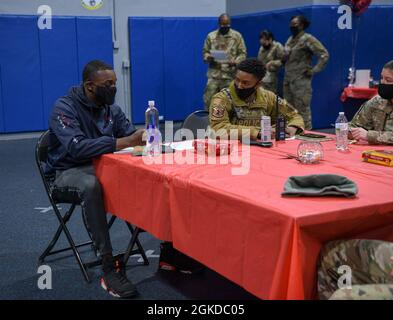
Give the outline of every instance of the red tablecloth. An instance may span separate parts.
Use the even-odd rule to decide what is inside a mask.
[[[249,155],[250,169],[248,175],[231,175],[231,168],[241,166],[230,164],[215,165],[207,164],[164,164],[146,165],[141,158],[128,155],[106,155],[95,161],[97,175],[103,186],[107,211],[141,227],[162,240],[172,240],[175,247],[194,258],[263,299],[305,299],[316,298],[316,272],[318,255],[322,244],[330,240],[356,237],[381,239],[393,241],[393,168],[362,162],[360,152],[373,147],[350,145],[350,153],[341,153],[335,150],[334,141],[324,142],[325,160],[319,164],[303,165],[293,159],[285,159],[282,155],[288,152],[295,153],[299,141],[292,140],[270,149],[253,146]],[[354,199],[333,197],[301,198],[284,198],[280,196],[285,182],[290,175],[305,175],[318,173],[329,173],[342,175],[356,182],[359,188],[358,196]],[[178,153],[164,155],[167,161],[174,158]],[[383,148],[393,150],[392,146]]]
[[[344,102],[348,99],[346,98],[364,99],[370,99],[379,93],[377,88],[368,88],[350,87],[346,87],[343,91],[340,98],[342,102]]]

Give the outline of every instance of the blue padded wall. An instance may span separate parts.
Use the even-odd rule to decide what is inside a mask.
[[[80,83],[82,69],[85,63],[92,59],[102,59],[113,65],[112,40],[112,29],[111,18],[105,17],[67,17],[53,16],[52,21],[52,29],[46,29],[40,30],[37,26],[37,16],[0,15],[0,78],[0,132],[16,132],[45,130],[48,126],[48,116],[56,99],[66,94],[70,86]]]
[[[86,63],[94,59],[102,60],[113,66],[112,22],[110,17],[76,17],[76,33],[78,56],[78,80],[82,81],[82,70]]]
[[[203,109],[203,92],[206,82],[207,67],[202,60],[202,49],[206,34],[215,29],[217,22],[217,18],[154,18],[130,17],[129,22],[132,95],[132,118],[134,123],[144,123],[144,114],[148,100],[155,100],[160,113],[167,120],[182,120],[190,113],[198,109]]]
[[[41,58],[41,70],[43,94],[43,104],[44,128],[48,123],[48,119],[54,102],[61,96],[65,95],[70,87],[77,84],[79,80],[78,58],[75,17],[54,17],[52,21],[52,30],[39,30],[39,34]]]
[[[27,128],[30,130],[40,130],[43,126],[42,96],[41,91],[40,62],[38,35],[38,30],[35,17],[21,16],[0,16],[0,61],[1,75],[4,131],[8,132],[23,131]]]
[[[164,40],[163,44],[164,50],[164,73],[165,77],[164,86],[164,102],[166,118],[170,118],[176,120],[183,119],[189,112],[193,108],[195,87],[194,82],[195,66],[194,51],[195,45],[194,41],[189,41],[190,35],[193,39],[193,32],[197,27],[194,19],[183,18],[183,19],[168,18],[163,20],[164,36]],[[176,37],[171,36],[176,33]]]
[[[337,64],[341,57],[333,53],[332,30],[337,28],[337,18],[338,20],[337,9],[334,13],[330,7],[314,7],[307,16],[311,18],[311,25],[308,31],[320,41],[326,47],[330,54],[330,58],[327,65],[324,70],[315,76],[312,83],[313,87],[313,92],[311,104],[312,108],[312,112],[313,128],[331,128],[331,124],[335,122],[339,111],[342,111],[342,105],[340,99],[341,92],[345,85],[339,80],[341,76]],[[314,59],[314,64],[316,63],[316,59]]]
[[[4,113],[2,93],[2,78],[1,63],[0,65],[0,133],[3,132],[4,132]]]
[[[207,65],[203,62],[203,58],[202,51],[205,39],[208,33],[216,29],[217,27],[217,18],[195,18],[195,27],[193,35],[193,39],[195,44],[194,49],[195,69],[193,70],[195,83],[194,90],[194,103],[193,110],[190,110],[190,113],[198,108],[203,110],[204,105],[202,96],[206,85],[207,79],[206,75],[207,73]]]
[[[155,100],[160,113],[165,115],[164,96],[164,55],[163,40],[164,36],[163,31],[163,23],[161,18],[134,18],[129,20],[130,36],[131,79],[132,93],[131,92],[132,102],[132,119],[134,123],[144,123],[144,113],[147,107],[148,100]]]

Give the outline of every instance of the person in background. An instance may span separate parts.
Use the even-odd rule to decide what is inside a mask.
[[[272,92],[277,93],[278,81],[278,74],[283,64],[282,60],[284,56],[284,48],[281,43],[275,41],[272,32],[265,30],[260,33],[259,41],[261,45],[258,54],[258,59],[264,63],[266,70],[266,74],[262,80],[263,88]]]
[[[238,64],[234,81],[231,82],[228,88],[225,88],[213,96],[210,107],[209,120],[211,128],[216,131],[225,130],[229,136],[231,129],[237,130],[238,138],[241,138],[245,130],[249,130],[251,140],[261,139],[261,118],[263,115],[270,116],[272,121],[273,126],[277,117],[276,106],[278,100],[279,112],[285,116],[287,125],[286,130],[287,134],[291,136],[303,132],[304,128],[304,123],[302,118],[295,108],[286,101],[278,97],[274,93],[263,88],[262,81],[265,75],[265,69],[263,63],[257,59],[253,58],[248,58]]]
[[[101,185],[96,176],[92,162],[93,158],[125,148],[144,144],[142,139],[143,130],[137,130],[129,121],[119,106],[115,104],[116,86],[117,79],[113,67],[102,61],[96,60],[88,62],[83,70],[83,83],[70,89],[68,94],[58,99],[55,103],[49,119],[49,142],[48,157],[45,170],[47,175],[54,178],[54,185],[60,188],[76,188],[80,191],[84,204],[87,221],[94,243],[102,260],[103,274],[100,285],[113,296],[123,298],[133,297],[137,295],[137,291],[135,287],[126,277],[123,261],[113,257],[112,248],[104,205]]]
[[[312,95],[312,80],[314,75],[324,69],[329,59],[329,54],[327,50],[320,41],[310,34],[304,31],[309,27],[310,23],[304,16],[296,16],[291,18],[290,26],[290,30],[292,34],[287,41],[284,48],[285,73],[284,80],[284,98],[290,103],[296,107],[303,118],[305,123],[305,128],[308,130],[312,129],[311,101]],[[312,66],[312,59],[315,55],[318,60],[315,66]]]
[[[393,59],[384,65],[381,74],[381,80],[378,89],[378,95],[363,104],[355,115],[350,123],[350,127],[349,138],[361,141],[365,141],[371,144],[393,144]]]
[[[207,77],[208,79],[204,94],[204,99],[205,109],[208,110],[212,96],[223,88],[228,87],[229,83],[233,80],[236,64],[245,59],[247,55],[247,52],[243,37],[240,33],[231,28],[231,20],[228,14],[224,13],[219,17],[218,21],[219,29],[208,34],[205,40],[203,48],[203,58],[204,62],[209,64],[208,68]],[[212,54],[212,50],[220,50],[226,52],[227,60],[222,61],[216,60]]]

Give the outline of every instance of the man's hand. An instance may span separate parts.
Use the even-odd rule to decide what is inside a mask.
[[[265,67],[266,67],[266,70],[270,71],[274,71],[272,70],[273,66],[273,61],[271,61],[267,63]]]
[[[290,136],[288,137],[292,137],[295,136],[296,132],[297,132],[298,128],[294,127],[288,127],[285,129],[286,133]]]
[[[145,145],[146,142],[143,139],[143,135],[145,131],[144,129],[139,129],[136,131],[131,135],[126,137],[116,139],[116,151],[129,147]]]
[[[357,140],[361,140],[368,141],[367,136],[368,131],[363,128],[352,128],[350,132],[350,137],[352,136],[353,139]]]

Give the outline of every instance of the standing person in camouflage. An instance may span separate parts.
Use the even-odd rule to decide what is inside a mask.
[[[274,37],[271,31],[265,30],[260,33],[260,43],[261,45],[258,54],[258,59],[264,63],[266,70],[266,74],[262,81],[264,89],[277,93],[278,79],[278,74],[282,65],[282,60],[284,56],[284,48],[280,42],[274,41]]]
[[[320,299],[393,299],[393,243],[384,241],[374,240],[364,240],[356,239],[354,240],[343,240],[333,241],[326,244],[321,251],[318,266],[318,291]],[[350,277],[352,288],[339,288],[338,285],[341,277],[345,277],[347,273]],[[347,266],[351,273],[347,271],[340,273],[338,269],[341,266]],[[349,285],[348,282],[343,285]]]
[[[210,107],[209,118],[209,122],[212,129],[216,131],[224,131],[226,135],[230,135],[230,130],[237,130],[237,138],[241,139],[245,129],[249,131],[251,140],[261,139],[261,118],[263,115],[271,117],[272,125],[275,125],[275,121],[277,117],[276,106],[276,101],[278,101],[279,112],[283,114],[286,119],[286,132],[290,136],[300,133],[304,130],[304,123],[302,117],[298,114],[297,110],[284,100],[277,97],[273,92],[266,90],[261,86],[265,71],[263,63],[255,58],[250,58],[238,63],[234,81],[230,83],[229,87],[223,89],[218,93],[213,96]]]
[[[310,105],[312,96],[312,79],[315,74],[323,70],[327,63],[329,58],[329,53],[319,40],[304,31],[309,27],[310,23],[304,16],[296,16],[291,19],[290,28],[292,35],[286,42],[284,50],[285,71],[284,84],[284,98],[293,105],[295,105],[305,122],[306,129],[312,129],[312,124],[311,109]],[[314,55],[318,58],[317,64],[313,67],[311,63]]]
[[[242,35],[238,32],[232,29],[230,25],[231,21],[229,15],[223,14],[218,18],[219,25],[219,29],[209,33],[204,43],[203,52],[203,61],[209,64],[207,75],[208,79],[204,94],[205,109],[209,108],[211,97],[222,89],[228,86],[233,79],[235,72],[236,64],[245,59],[247,55],[246,47]],[[213,50],[222,50],[226,52],[228,61],[216,61],[210,52]]]
[[[381,83],[378,88],[378,95],[363,104],[350,123],[351,130],[349,133],[349,138],[368,142],[371,144],[393,144],[393,60],[384,65],[381,75]]]

